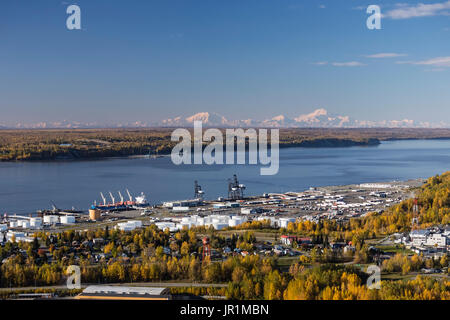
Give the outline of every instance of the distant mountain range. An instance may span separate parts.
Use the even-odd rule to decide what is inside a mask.
[[[159,122],[147,122],[143,121],[119,123],[87,123],[66,121],[56,122],[43,122],[32,124],[24,124],[20,123],[10,126],[0,124],[0,129],[39,129],[64,128],[68,129],[87,128],[135,128],[158,127],[192,127],[195,121],[201,121],[205,127],[258,127],[281,128],[370,128],[378,127],[399,128],[450,128],[449,124],[443,122],[439,123],[419,122],[410,119],[396,120],[369,121],[365,120],[356,120],[346,116],[329,114],[326,109],[320,108],[310,113],[291,118],[281,115],[276,116],[270,119],[262,120],[249,119],[243,120],[231,120],[220,114],[208,112],[201,112],[185,118],[179,116],[163,120]]]
[[[369,121],[365,120],[356,120],[346,116],[329,114],[326,109],[321,108],[307,114],[302,114],[296,117],[290,118],[283,115],[276,116],[270,119],[262,120],[249,119],[243,120],[230,120],[222,115],[215,113],[204,112],[198,113],[187,118],[177,117],[164,120],[155,126],[174,127],[189,127],[193,126],[194,121],[201,121],[205,127],[260,127],[283,128],[306,128],[310,127],[319,128],[369,128],[378,127],[401,128],[448,128],[450,125],[446,123],[439,123],[417,122],[408,119],[398,120]]]

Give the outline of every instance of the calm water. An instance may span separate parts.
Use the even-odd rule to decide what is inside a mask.
[[[111,190],[116,197],[119,190],[124,194],[127,187],[134,196],[143,191],[152,204],[170,200],[193,198],[193,182],[196,178],[206,193],[206,199],[214,199],[227,194],[227,179],[236,173],[240,181],[247,186],[247,194],[255,195],[270,192],[302,191],[312,186],[339,185],[368,182],[377,182],[427,177],[450,170],[450,140],[423,141],[397,141],[385,142],[375,147],[329,148],[308,149],[302,148],[281,149],[280,154],[280,170],[276,176],[259,176],[259,165],[217,166],[198,165],[182,166],[174,166],[169,157],[154,159],[112,159],[97,161],[47,162],[31,163],[0,163],[0,212],[17,213],[28,213],[51,207],[50,201],[54,201],[59,208],[74,208],[86,210],[95,200],[100,201],[99,191],[105,194]]]

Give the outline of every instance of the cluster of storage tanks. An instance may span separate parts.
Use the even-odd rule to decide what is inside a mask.
[[[186,228],[201,226],[214,227],[214,229],[219,230],[223,229],[227,227],[234,227],[242,224],[248,221],[246,216],[241,216],[217,215],[212,215],[204,217],[194,215],[181,218],[180,223],[166,221],[160,222],[156,222],[155,224],[159,229],[163,230],[168,229],[172,232]],[[255,219],[259,221],[269,220],[273,227],[287,228],[288,224],[296,222],[296,218],[280,218],[264,216],[261,216]]]
[[[217,215],[213,215],[202,217],[194,215],[195,216],[183,217],[178,225],[177,224],[178,229],[182,229],[186,227],[189,228],[199,226],[205,226],[210,227],[211,225],[214,229],[219,230],[223,229],[227,227],[234,227],[239,225],[247,221],[246,217],[239,216]]]
[[[11,228],[15,228],[34,229],[40,229],[42,226],[42,218],[31,218],[27,220],[26,219],[20,220],[13,220],[9,222],[9,227]]]
[[[47,224],[55,224],[59,223],[64,224],[75,224],[76,219],[75,218],[74,216],[70,216],[66,215],[62,216],[51,215],[47,215],[45,216],[44,217],[44,223]]]
[[[174,232],[180,230],[184,228],[188,228],[200,226],[205,226],[210,227],[211,225],[214,229],[219,230],[223,229],[227,227],[232,227],[237,226],[247,221],[246,217],[237,216],[219,215],[212,215],[204,217],[194,215],[181,218],[179,222],[174,222],[166,221],[153,223],[161,230],[169,229],[169,231]]]
[[[75,224],[76,218],[73,216],[64,215],[66,216],[47,215],[42,218],[38,217],[27,219],[23,219],[13,220],[9,221],[9,227],[12,228],[35,229],[41,229],[43,224]]]
[[[287,228],[289,224],[290,223],[294,223],[296,222],[296,218],[293,217],[289,218],[280,218],[264,216],[260,216],[255,220],[260,221],[269,220],[270,222],[272,227],[285,228]]]
[[[31,242],[35,239],[33,237],[25,236],[27,235],[23,232],[12,231],[8,231],[6,234],[6,240],[8,241],[12,241],[14,236],[16,242],[24,241],[25,242]]]

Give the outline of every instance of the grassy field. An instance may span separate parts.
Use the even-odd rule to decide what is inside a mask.
[[[414,254],[414,252],[408,249],[407,249],[400,245],[381,245],[377,246],[375,246],[384,252],[389,253],[400,253],[410,255]]]

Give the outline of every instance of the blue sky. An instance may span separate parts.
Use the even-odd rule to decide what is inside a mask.
[[[32,122],[69,120],[86,122],[155,121],[176,116],[186,116],[203,111],[216,112],[234,119],[262,119],[281,114],[292,117],[323,107],[332,113],[365,120],[402,119],[437,122],[450,117],[450,2],[446,0],[420,1],[295,0],[97,0],[61,1],[1,0],[0,8],[0,123]],[[365,9],[369,4],[379,4],[382,10],[382,30],[367,30]],[[66,7],[75,3],[81,7],[82,30],[67,30],[66,25]],[[425,3],[425,7],[418,6],[419,1]]]

